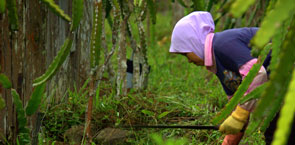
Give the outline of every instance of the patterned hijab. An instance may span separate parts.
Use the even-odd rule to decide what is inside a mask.
[[[197,12],[193,12],[179,20],[176,24],[173,30],[171,40],[171,44],[169,52],[174,53],[185,53],[192,52],[194,53],[202,59],[204,60],[204,46],[206,37],[208,33],[213,33],[215,28],[213,19],[210,13],[201,11],[195,11]]]

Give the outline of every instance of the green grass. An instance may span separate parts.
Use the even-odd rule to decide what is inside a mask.
[[[137,92],[131,91],[128,95],[117,100],[113,98],[115,94],[113,87],[109,82],[102,82],[99,95],[95,101],[93,115],[93,124],[97,130],[109,126],[133,124],[139,124],[192,125],[211,125],[210,121],[227,102],[227,98],[217,78],[203,67],[199,67],[188,63],[185,57],[169,53],[170,37],[173,28],[170,15],[163,15],[159,13],[157,16],[157,23],[155,27],[155,32],[156,42],[153,48],[148,47],[148,61],[151,66],[151,71],[149,75],[149,80],[148,89],[142,92]],[[86,108],[87,96],[82,95],[84,92],[69,91],[64,100],[59,104],[50,103],[43,106],[43,110],[46,114],[43,124],[45,124],[45,136],[51,140],[56,140],[63,141],[63,135],[72,125],[84,125],[85,120],[84,116]],[[131,132],[133,136],[125,140],[125,144],[196,144],[200,145],[217,144],[221,144],[224,136],[217,131],[203,130],[163,129],[144,129]],[[264,144],[261,134],[257,133],[252,136],[244,139],[241,144]],[[107,31],[108,38],[110,35],[110,29],[108,26]],[[116,56],[114,56],[112,62],[116,65]],[[128,49],[128,57],[131,56],[130,46]],[[135,31],[136,25],[132,23],[132,27]]]

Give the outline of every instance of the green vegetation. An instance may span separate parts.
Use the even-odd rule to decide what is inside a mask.
[[[263,137],[260,131],[264,131],[276,113],[282,108],[282,116],[279,120],[279,127],[274,144],[281,144],[286,142],[286,137],[290,131],[284,124],[290,124],[293,115],[288,116],[288,112],[292,114],[295,110],[290,102],[295,102],[290,92],[294,91],[294,65],[295,59],[294,30],[295,24],[294,11],[295,7],[292,0],[269,0],[264,6],[261,1],[256,3],[252,0],[245,3],[241,0],[219,2],[212,0],[208,1],[194,0],[189,3],[179,0],[172,2],[181,4],[187,13],[196,10],[209,10],[215,19],[217,31],[236,27],[251,26],[257,26],[261,24],[261,28],[252,41],[253,50],[252,55],[259,57],[258,62],[251,70],[234,95],[231,101],[227,104],[228,100],[217,78],[203,67],[197,67],[193,64],[188,64],[185,57],[168,53],[172,28],[172,12],[167,10],[163,12],[158,11],[159,4],[154,0],[149,0],[145,2],[141,0],[134,0],[133,11],[125,1],[108,0],[96,1],[93,11],[93,21],[90,49],[90,62],[91,72],[84,84],[81,88],[69,89],[59,101],[55,100],[55,90],[50,90],[45,95],[46,82],[51,79],[63,64],[70,53],[75,34],[83,17],[84,0],[73,0],[72,19],[52,0],[40,0],[57,15],[67,21],[71,21],[71,27],[67,38],[56,56],[43,75],[35,79],[32,85],[35,87],[31,98],[27,104],[23,104],[22,100],[7,76],[0,74],[0,82],[4,89],[10,89],[17,114],[18,129],[17,142],[22,145],[31,143],[30,129],[27,125],[29,117],[35,114],[40,106],[41,124],[41,131],[38,136],[40,144],[54,144],[58,142],[73,144],[88,142],[102,144],[98,137],[98,132],[107,127],[123,129],[119,126],[127,125],[217,125],[229,115],[237,104],[255,98],[260,99],[251,119],[249,126],[246,130],[247,135],[240,144],[264,144]],[[219,131],[205,130],[161,129],[143,129],[137,130],[132,129],[120,144],[199,144],[220,144],[224,136]],[[104,70],[110,60],[115,65],[114,70],[123,68],[116,57],[126,53],[128,58],[133,57],[134,65],[134,76],[139,80],[145,80],[148,76],[148,87],[142,87],[145,83],[136,82],[135,87],[129,90],[127,94],[122,93],[124,77],[115,84],[110,75]],[[271,73],[269,82],[257,88],[243,99],[243,95],[258,71],[270,49],[272,49],[272,60],[270,66]],[[19,25],[15,0],[0,1],[0,13],[4,12],[7,7],[10,26],[11,30],[17,30]],[[0,95],[0,110],[5,107],[5,100]],[[139,75],[139,62],[142,63],[142,76]],[[115,51],[118,43],[123,52]],[[111,47],[110,53],[103,50],[104,46],[106,50]],[[230,12],[234,17],[229,17]],[[272,39],[272,44],[267,44]],[[249,9],[255,9],[251,13]],[[108,19],[108,25],[104,20]],[[146,33],[146,29],[152,29]],[[149,73],[148,64],[151,68]],[[103,51],[110,54],[105,55]],[[249,18],[250,22],[245,21]]]
[[[129,124],[143,124],[190,125],[211,125],[210,121],[220,110],[227,102],[226,94],[224,92],[216,77],[204,68],[198,67],[188,63],[185,57],[176,55],[171,55],[168,51],[170,44],[170,34],[173,27],[170,25],[171,19],[170,14],[164,15],[158,14],[157,23],[155,27],[157,29],[156,36],[157,43],[154,48],[150,48],[147,53],[151,67],[151,71],[149,77],[149,84],[148,89],[140,93],[131,90],[128,95],[117,100],[114,98],[116,94],[111,83],[107,81],[103,81],[94,100],[93,117],[92,123],[95,128],[94,130],[99,130],[103,128]],[[73,92],[69,90],[62,102],[54,103],[54,100],[48,104],[44,106],[43,110],[45,114],[45,118],[42,124],[45,126],[45,136],[51,140],[56,140],[63,141],[65,132],[73,126],[84,125],[85,117],[85,110],[87,96],[84,95],[88,87],[80,92],[76,91]],[[164,129],[142,129],[140,130],[132,130],[133,136],[126,139],[126,143],[137,144],[160,144],[165,142],[165,144],[177,143],[181,144],[185,142],[191,144],[220,144],[223,139],[223,135],[217,131],[203,130]],[[251,143],[263,144],[262,135],[258,133],[242,141],[245,143],[253,144]],[[179,139],[183,141],[173,142]],[[161,140],[163,136],[164,140]]]

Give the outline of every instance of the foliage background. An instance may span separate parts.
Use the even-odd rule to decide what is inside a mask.
[[[72,136],[79,134],[77,138],[85,142],[85,130],[83,126],[91,119],[91,129],[93,136],[93,142],[99,142],[96,138],[97,132],[103,128],[126,124],[159,124],[208,125],[213,118],[213,124],[223,120],[231,111],[235,105],[241,101],[242,95],[255,75],[254,69],[241,86],[230,103],[222,110],[227,101],[224,93],[216,77],[202,68],[187,63],[184,57],[169,54],[170,35],[176,20],[194,10],[206,10],[211,12],[217,25],[216,31],[232,28],[248,26],[261,26],[261,30],[253,42],[253,55],[260,56],[261,61],[270,47],[263,47],[273,36],[273,59],[271,68],[274,73],[265,89],[257,90],[254,96],[248,95],[248,99],[262,95],[262,99],[267,99],[265,93],[278,83],[281,87],[276,89],[280,96],[271,96],[277,101],[271,106],[260,103],[247,132],[253,134],[242,140],[242,144],[263,144],[263,137],[256,128],[260,126],[265,127],[275,113],[279,110],[287,90],[289,81],[283,83],[283,80],[290,80],[294,65],[294,52],[292,42],[294,42],[294,32],[287,27],[295,27],[291,18],[287,19],[288,15],[294,15],[294,5],[291,0],[246,1],[213,1],[184,1],[180,0],[174,1],[149,1],[147,17],[143,22],[138,20],[143,1],[134,1],[135,8],[129,19],[131,31],[136,41],[147,55],[147,59],[150,66],[149,83],[145,90],[139,91],[135,88],[120,96],[121,91],[125,88],[118,84],[125,80],[123,75],[118,71],[117,76],[122,76],[123,80],[117,80],[117,86],[112,79],[112,74],[109,68],[100,76],[98,88],[94,88],[96,68],[102,65],[106,59],[101,46],[96,44],[104,45],[98,38],[106,34],[106,46],[113,49],[117,40],[120,50],[126,46],[128,59],[132,57],[132,40],[124,35],[124,20],[118,15],[119,1],[109,1],[113,9],[104,23],[93,25],[92,36],[85,37],[84,32],[89,34],[89,20],[92,16],[89,12],[95,6],[101,9],[101,5],[95,5],[91,2],[85,2],[85,8],[83,13],[83,0],[73,0],[72,19],[71,26],[64,27],[64,21],[71,21],[70,17],[59,6],[64,6],[62,1],[57,6],[54,1],[42,0],[46,7],[61,18],[57,19],[63,23],[59,25],[62,31],[56,35],[67,39],[59,51],[51,54],[47,44],[46,51],[35,58],[45,56],[57,56],[46,59],[47,69],[45,74],[35,80],[43,71],[44,67],[32,76],[28,84],[34,83],[33,86],[39,86],[32,91],[28,91],[31,97],[30,102],[25,101],[25,91],[18,85],[27,86],[19,82],[21,74],[7,76],[7,64],[2,60],[1,66],[4,66],[1,74],[1,83],[6,90],[0,92],[4,94],[4,100],[0,99],[0,109],[4,107],[2,102],[7,102],[5,110],[17,116],[13,123],[22,122],[14,131],[14,137],[18,137],[21,144],[29,142],[28,131],[26,120],[31,131],[35,128],[33,119],[28,117],[35,113],[40,103],[39,117],[41,117],[41,132],[35,136],[39,137],[39,143],[66,142],[75,144]],[[218,131],[167,129],[160,130],[154,129],[145,129],[138,131],[131,131],[132,135],[125,139],[123,143],[140,144],[221,144],[223,137]],[[25,45],[17,52],[16,46],[19,34],[24,34],[26,39],[36,41],[32,35],[27,38],[26,30],[18,25],[25,25],[18,17],[17,9],[21,4],[10,1],[1,0],[0,12],[9,17],[8,22],[6,16],[2,21],[2,33],[11,31],[9,43],[0,46],[10,46],[12,51],[8,54],[12,56],[22,56],[20,52],[32,47]],[[114,70],[124,69],[116,59],[124,52],[116,50],[110,61]],[[79,79],[63,78],[64,82],[60,83],[60,78],[72,70],[78,70],[77,75],[85,74],[86,78]],[[91,64],[81,71],[73,66],[78,59],[80,65]],[[93,12],[93,20],[104,20],[103,14]],[[6,134],[1,136],[6,143],[15,140]],[[87,111],[89,115],[89,102],[94,105],[90,117],[85,118]],[[289,103],[283,107],[286,112],[294,110]],[[13,102],[16,106],[16,111],[8,111]],[[7,92],[11,88],[13,99],[9,101],[9,96]],[[48,80],[47,92],[43,95],[44,85]],[[3,8],[3,3],[7,2],[7,14]],[[51,40],[49,46],[55,46],[56,40]],[[146,32],[144,36],[141,30],[142,23]],[[282,127],[281,133],[288,131],[287,127]],[[290,122],[290,119],[281,119],[281,122]],[[6,56],[7,51],[1,51],[1,55]],[[39,46],[32,45],[36,48],[42,47],[42,40]],[[111,21],[115,24],[121,24],[110,27]],[[88,43],[91,49],[83,49],[83,45],[89,48]],[[54,85],[63,86],[63,90]],[[279,18],[277,14],[285,14]],[[13,68],[19,66],[12,63]],[[152,10],[157,7],[157,12]],[[174,11],[184,12],[179,14]],[[57,40],[58,44],[64,43]],[[73,63],[68,67],[68,62]],[[21,10],[26,8],[24,4]],[[10,57],[4,57],[5,61]],[[148,47],[144,48],[146,42]],[[282,66],[288,64],[287,68]],[[39,67],[32,67],[34,70]],[[268,109],[272,111],[264,111]]]

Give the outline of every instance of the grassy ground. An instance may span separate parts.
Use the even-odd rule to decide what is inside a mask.
[[[125,124],[142,124],[189,125],[211,125],[210,121],[227,102],[226,94],[224,92],[216,77],[212,74],[206,71],[204,67],[198,67],[188,63],[185,57],[176,55],[169,54],[170,36],[173,26],[171,26],[171,18],[169,14],[167,15],[158,14],[158,19],[155,29],[155,35],[156,41],[153,48],[148,48],[148,61],[151,66],[151,71],[149,75],[149,84],[148,89],[143,92],[138,93],[131,90],[127,96],[123,97],[119,100],[113,99],[115,93],[110,83],[106,81],[102,82],[99,93],[95,100],[93,118],[94,132],[106,127]],[[85,109],[87,102],[87,88],[76,91],[70,91],[65,95],[65,99],[59,104],[43,104],[42,110],[46,113],[43,123],[43,136],[44,140],[56,140],[69,142],[65,138],[70,128],[84,124]],[[163,129],[144,129],[131,131],[133,135],[125,140],[123,144],[196,144],[200,145],[217,144],[221,144],[224,135],[217,131],[203,130]],[[243,139],[242,144],[264,144],[261,134],[256,133],[253,135]]]

